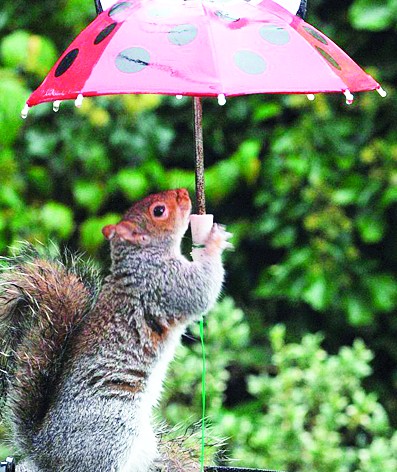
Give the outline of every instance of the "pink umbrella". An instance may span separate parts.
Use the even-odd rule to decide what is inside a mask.
[[[219,104],[224,104],[227,96],[263,93],[290,93],[307,94],[311,100],[316,92],[343,92],[349,104],[353,99],[352,92],[375,90],[384,93],[379,84],[367,74],[324,34],[272,0],[253,1],[175,0],[130,0],[119,2],[100,14],[70,45],[38,88],[29,98],[23,111],[25,118],[29,108],[43,102],[54,102],[54,110],[58,110],[60,101],[74,99],[79,107],[83,97],[112,94],[149,93],[181,96],[189,95],[194,97],[196,155],[196,174],[198,214],[206,213],[203,186],[203,159],[200,97],[218,97]],[[285,7],[292,3],[299,5],[299,0],[279,0]],[[99,0],[95,3],[100,11]]]
[[[174,0],[166,4],[153,0],[116,3],[110,10],[99,15],[71,44],[40,86],[26,102],[30,106],[47,101],[76,99],[78,95],[89,96],[110,94],[153,93],[215,97],[262,93],[286,93],[349,92],[378,89],[380,85],[355,64],[343,51],[316,29],[270,0],[264,0],[257,5],[245,1],[223,3],[191,0]]]
[[[75,99],[78,106],[84,96],[137,93],[157,93],[173,95],[214,96],[223,104],[226,96],[260,93],[298,93],[343,92],[350,104],[353,92],[375,89],[383,93],[380,85],[351,60],[338,46],[316,29],[271,0],[264,0],[258,4],[243,1],[215,2],[208,0],[173,0],[166,3],[156,0],[140,1],[121,1],[99,15],[72,43],[58,61],[40,86],[29,98],[24,113],[32,106],[42,102],[53,101],[56,110],[61,100]],[[195,99],[196,147],[200,154],[201,120],[201,103]],[[204,201],[202,197],[198,213],[203,213]]]

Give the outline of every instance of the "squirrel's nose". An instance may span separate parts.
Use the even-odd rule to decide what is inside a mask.
[[[191,207],[191,202],[189,194],[187,190],[183,188],[176,190],[177,194],[177,203],[181,205],[187,209],[190,209]]]
[[[190,197],[188,191],[184,188],[179,188],[181,189],[177,189],[177,196],[178,200],[190,200]]]

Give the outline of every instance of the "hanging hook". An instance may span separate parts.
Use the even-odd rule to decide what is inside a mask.
[[[98,15],[103,12],[103,10],[100,0],[94,0],[95,7],[97,15]]]
[[[24,107],[21,112],[21,115],[22,119],[26,119],[28,115],[30,108],[27,103],[26,103]]]

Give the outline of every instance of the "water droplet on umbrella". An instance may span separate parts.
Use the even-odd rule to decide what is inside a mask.
[[[376,90],[379,94],[380,96],[384,98],[385,97],[387,96],[387,93],[381,86],[376,89]]]
[[[75,105],[78,109],[79,108],[82,106],[83,100],[84,98],[82,94],[79,94],[76,99],[75,101]]]
[[[220,106],[224,106],[226,103],[226,98],[224,94],[219,94],[217,98],[218,99],[218,103]]]
[[[315,99],[315,95],[313,94],[307,94],[307,97],[309,101],[314,101]]]
[[[30,108],[26,103],[23,109],[22,108],[21,115],[22,119],[26,119],[28,115]]]
[[[351,93],[348,89],[343,92],[346,98],[346,104],[351,105],[353,103],[354,99],[354,97],[352,93]]]
[[[176,94],[176,99],[180,100],[184,97],[182,95],[178,94],[177,96]]]
[[[62,100],[57,100],[53,102],[53,110],[54,112],[58,112],[60,107],[61,101]]]

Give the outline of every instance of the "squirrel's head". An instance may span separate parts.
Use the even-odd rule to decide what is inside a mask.
[[[189,217],[191,209],[191,201],[187,189],[176,189],[150,195],[135,203],[126,213],[121,221],[114,225],[108,225],[103,228],[102,232],[107,239],[116,242],[124,242],[138,247],[142,247],[152,245],[173,245],[180,242],[183,235],[186,231],[189,223]]]

